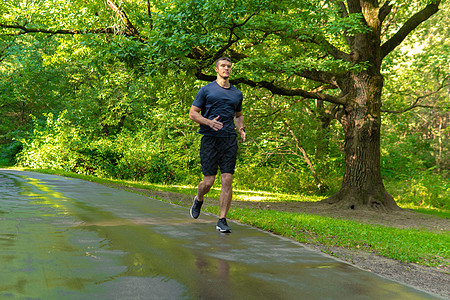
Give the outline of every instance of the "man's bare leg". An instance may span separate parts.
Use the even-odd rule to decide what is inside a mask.
[[[197,199],[199,202],[203,202],[204,198],[204,194],[205,196],[210,190],[214,183],[215,179],[215,175],[210,175],[212,176],[204,176],[204,179],[199,183],[198,188],[197,195]]]
[[[220,197],[220,218],[226,218],[226,216],[230,208],[232,199],[232,188],[233,174],[227,173],[223,173],[222,176],[222,185]]]

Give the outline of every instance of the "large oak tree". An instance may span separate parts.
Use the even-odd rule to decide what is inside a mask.
[[[321,103],[331,103],[333,112],[342,125],[345,136],[345,170],[341,189],[334,195],[323,201],[351,209],[368,207],[390,211],[398,208],[393,198],[386,190],[383,184],[380,165],[381,103],[384,79],[380,72],[383,59],[397,47],[420,25],[438,12],[441,0],[391,1],[363,0],[331,1],[306,0],[282,1],[249,0],[245,1],[191,0],[159,1],[153,4],[149,1],[117,1],[107,0],[104,6],[94,4],[75,22],[68,12],[64,17],[72,22],[58,23],[56,16],[41,14],[41,21],[19,18],[3,18],[0,22],[0,27],[10,35],[40,32],[50,34],[118,34],[127,37],[141,48],[147,74],[180,68],[191,71],[200,80],[213,80],[214,76],[210,73],[211,65],[219,56],[231,56],[235,64],[234,84],[244,84],[252,87],[266,89],[274,94],[315,100]],[[68,10],[79,10],[84,4],[80,0],[66,3]]]

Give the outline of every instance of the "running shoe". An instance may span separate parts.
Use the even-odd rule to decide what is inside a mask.
[[[217,230],[223,233],[231,233],[231,228],[229,227],[225,218],[223,218],[218,220],[216,227]]]
[[[196,197],[195,195],[193,204],[190,210],[190,214],[192,218],[197,219],[199,217],[201,209],[201,207],[203,203],[203,201],[201,202],[197,200],[197,195]]]

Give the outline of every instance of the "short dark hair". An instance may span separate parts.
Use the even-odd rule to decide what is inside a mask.
[[[222,57],[218,58],[215,62],[215,67],[218,67],[218,62],[221,61],[226,60],[224,61],[229,61],[231,64],[231,59],[228,57]]]

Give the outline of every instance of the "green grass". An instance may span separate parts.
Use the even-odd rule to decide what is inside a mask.
[[[401,229],[377,225],[362,224],[357,222],[315,215],[284,212],[243,208],[232,208],[229,213],[229,218],[305,243],[342,247],[367,251],[404,262],[412,262],[423,265],[438,267],[450,267],[450,235],[448,231],[437,233],[414,229]],[[137,188],[180,193],[192,195],[196,193],[196,188],[191,186],[173,186],[100,178],[92,176],[76,174],[68,172],[51,170],[28,170],[51,174],[55,174],[87,180],[103,184],[117,184]],[[310,197],[254,191],[238,191],[234,192],[234,198],[242,200],[277,201],[318,201],[320,197]],[[450,212],[443,210],[427,209],[410,205],[404,206],[418,212],[436,215],[445,218],[449,218]],[[219,215],[219,206],[208,206],[203,210]],[[220,192],[219,188],[214,188],[207,196],[213,198],[218,198]],[[189,205],[181,202],[174,202],[181,205]]]
[[[447,232],[439,234],[421,230],[411,229],[400,229],[378,225],[368,225],[355,222],[314,215],[274,211],[236,208],[230,211],[229,217],[244,223],[305,243],[344,247],[351,249],[360,249],[405,262],[413,262],[424,265],[433,266],[448,266],[450,259],[450,236]],[[217,214],[219,208],[214,208],[210,210]]]
[[[450,211],[445,210],[441,209],[433,208],[420,207],[415,205],[405,204],[399,204],[399,206],[406,209],[410,209],[415,211],[416,212],[424,214],[437,216],[443,218],[450,218]]]

